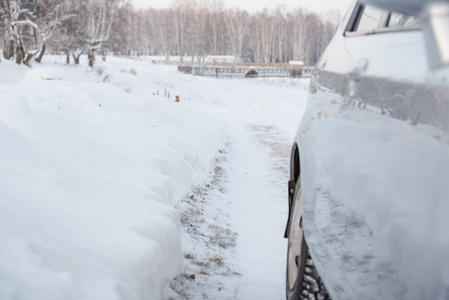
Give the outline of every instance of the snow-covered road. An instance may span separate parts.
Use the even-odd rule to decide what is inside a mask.
[[[184,276],[179,277],[171,284],[180,299],[284,299],[285,261],[286,242],[283,238],[287,209],[285,198],[286,189],[285,181],[288,176],[288,159],[290,143],[280,131],[271,126],[242,124],[233,124],[226,149],[219,153],[212,181],[185,198],[180,206],[183,213],[183,243],[187,265]],[[219,256],[221,266],[214,263]],[[196,198],[201,200],[192,205]],[[216,234],[221,231],[225,236]]]
[[[233,207],[231,215],[235,229],[240,234],[236,244],[236,257],[235,262],[241,271],[239,299],[285,299],[285,260],[286,242],[283,238],[286,217],[288,212],[285,195],[287,191],[285,182],[288,178],[288,153],[290,141],[284,139],[271,127],[248,125],[245,131],[236,133],[235,151],[233,156],[234,166],[231,175],[229,198]]]
[[[278,96],[261,96],[268,86],[261,86],[258,90],[250,87],[256,82],[247,82],[251,86],[241,88],[228,98],[224,98],[235,82],[221,80],[222,87],[210,94],[212,99],[220,99],[211,104],[208,99],[201,101],[191,101],[188,106],[224,121],[229,130],[227,148],[220,152],[217,163],[221,180],[214,180],[206,185],[201,197],[206,202],[216,208],[211,210],[207,205],[200,205],[202,213],[199,219],[208,225],[194,226],[196,230],[192,230],[191,222],[184,223],[183,246],[187,254],[186,265],[186,272],[182,278],[174,281],[173,286],[183,299],[285,299],[285,270],[286,240],[283,238],[288,211],[287,202],[287,186],[289,167],[289,159],[292,135],[295,129],[295,114],[299,122],[305,102],[305,91],[298,88],[298,99],[290,99],[286,101],[301,101],[297,107],[291,106],[288,112],[283,94],[282,80],[278,80]],[[198,240],[198,235],[213,236],[209,231],[218,223],[230,233],[230,240],[235,233],[236,238],[231,247],[214,247],[219,241],[209,238]],[[223,257],[223,264],[227,272],[217,272],[215,264],[204,266],[204,257]],[[209,78],[195,78],[194,81],[209,81]],[[192,202],[192,198],[188,197],[184,201]],[[203,84],[206,89],[211,84]],[[288,127],[289,122],[293,127]],[[207,95],[207,91],[202,92]]]
[[[0,65],[0,213],[0,299],[102,299],[106,300],[181,299],[284,299],[286,241],[283,236],[287,212],[286,189],[290,144],[305,107],[308,81],[288,78],[220,79],[190,76],[177,72],[175,66],[154,66],[149,58],[133,59],[110,57],[107,62],[98,61],[95,68],[64,66],[64,57],[45,57],[45,63],[30,69],[4,60]],[[181,103],[172,102],[175,95],[181,97]],[[164,98],[165,91],[173,96]]]

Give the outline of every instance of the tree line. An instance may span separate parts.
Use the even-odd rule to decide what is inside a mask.
[[[77,65],[82,54],[87,54],[90,67],[94,64],[96,54],[101,53],[105,57],[107,53],[126,55],[144,55],[179,56],[180,61],[187,57],[199,61],[204,60],[207,55],[232,55],[241,60],[262,63],[287,62],[293,60],[301,60],[310,65],[315,63],[334,34],[339,17],[337,12],[329,12],[325,17],[299,8],[289,12],[281,5],[272,10],[264,9],[259,12],[250,14],[246,10],[225,8],[221,0],[173,0],[169,8],[163,9],[137,9],[127,0],[0,0],[0,33],[3,37],[2,50],[5,59],[15,59],[16,63],[30,65],[35,61],[39,62],[46,52],[66,54],[68,64],[71,57]]]

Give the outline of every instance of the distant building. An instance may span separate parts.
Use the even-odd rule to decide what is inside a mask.
[[[210,61],[215,64],[216,63],[235,63],[236,61],[236,60],[235,56],[225,56],[211,55],[206,57],[207,61]]]
[[[302,71],[304,66],[304,62],[302,61],[290,61],[289,64],[291,69],[290,72],[290,76],[293,77],[302,77]]]
[[[301,68],[301,70],[304,66],[304,62],[302,61],[290,61],[289,64],[290,64],[292,68]]]

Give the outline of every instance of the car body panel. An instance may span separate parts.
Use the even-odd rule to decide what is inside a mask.
[[[312,75],[308,105],[295,139],[298,146],[301,163],[301,177],[304,229],[312,257],[332,299],[449,299],[449,235],[446,231],[449,223],[449,67],[431,70],[427,63],[425,41],[421,30],[389,30],[367,35],[346,36],[342,25],[318,63]]]

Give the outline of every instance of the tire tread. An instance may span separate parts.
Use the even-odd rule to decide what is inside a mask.
[[[312,259],[309,252],[309,250],[307,247],[307,254],[306,265],[304,269],[304,277],[302,286],[302,290],[300,296],[300,300],[331,300],[319,275],[316,269]]]

